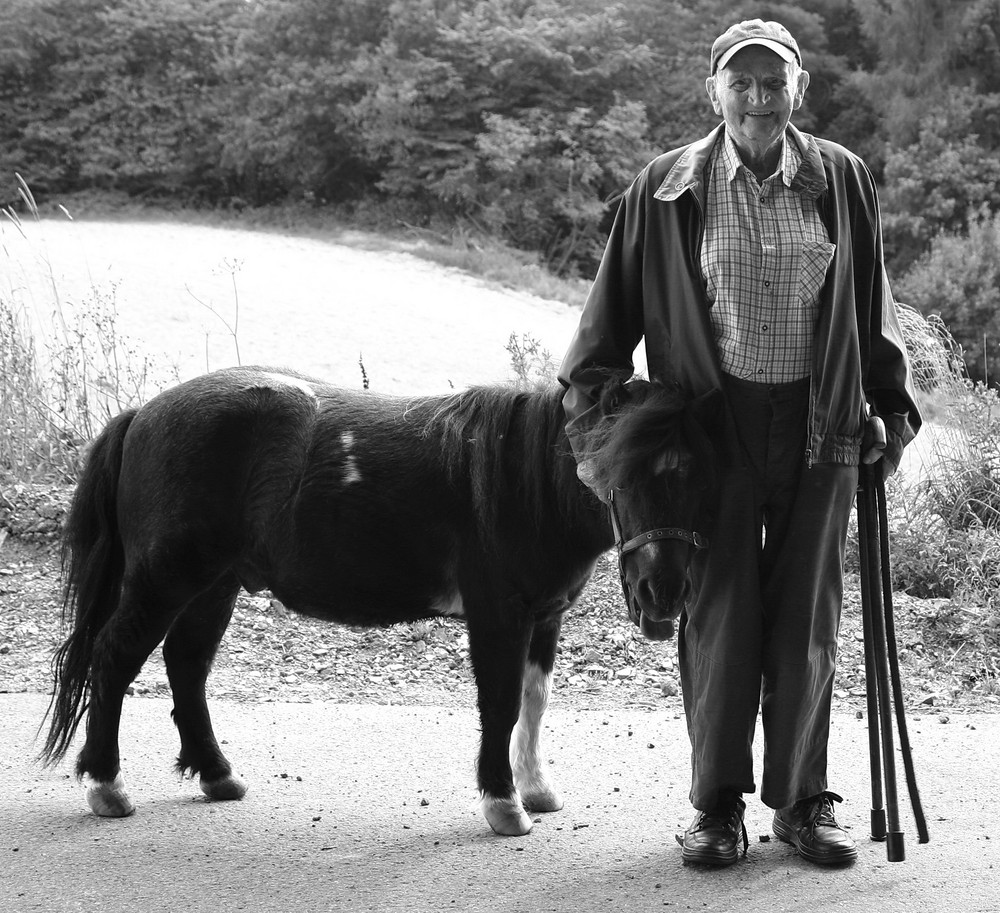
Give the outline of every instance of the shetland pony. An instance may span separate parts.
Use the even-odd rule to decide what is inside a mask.
[[[93,444],[67,518],[63,548],[64,612],[73,628],[53,659],[54,687],[42,760],[53,765],[64,757],[85,714],[86,736],[75,770],[88,781],[87,802],[98,815],[125,816],[135,811],[120,771],[118,739],[122,697],[161,640],[180,742],[177,770],[199,775],[201,789],[211,800],[239,799],[246,791],[216,741],[206,701],[206,678],[241,587],[253,594],[266,588],[292,611],[350,625],[379,626],[437,616],[453,616],[466,621],[482,731],[476,774],[486,821],[500,835],[526,834],[532,826],[526,811],[556,811],[564,803],[542,766],[539,735],[549,695],[562,616],[580,595],[600,556],[616,542],[603,499],[614,490],[616,520],[626,537],[654,527],[692,528],[708,483],[706,445],[697,412],[676,390],[641,382],[611,384],[590,440],[597,496],[577,478],[558,387],[527,392],[500,385],[411,400],[341,389],[287,370],[239,366],[192,379],[111,420]],[[687,596],[691,540],[660,537],[622,557],[631,608],[649,633],[677,617]]]

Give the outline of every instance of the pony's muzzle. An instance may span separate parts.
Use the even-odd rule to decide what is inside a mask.
[[[634,583],[633,596],[642,616],[655,623],[675,620],[686,606],[691,594],[691,583],[686,573],[678,574],[644,574]]]
[[[640,617],[640,631],[646,639],[653,641],[664,641],[673,638],[675,628],[673,619],[669,619],[657,622],[652,621],[643,613]]]

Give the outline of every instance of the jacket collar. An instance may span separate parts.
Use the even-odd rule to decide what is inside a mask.
[[[681,149],[679,156],[654,194],[655,199],[667,202],[674,201],[687,191],[694,193],[703,204],[705,193],[705,168],[716,143],[724,135],[724,123],[707,136]],[[802,161],[790,185],[790,189],[807,197],[815,198],[827,190],[828,183],[821,155],[814,137],[801,132],[790,123],[786,129],[786,138],[795,141],[802,155]]]

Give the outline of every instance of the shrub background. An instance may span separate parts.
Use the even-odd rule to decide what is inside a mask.
[[[590,277],[595,269],[617,198],[651,154],[701,135],[717,122],[705,99],[706,50],[720,30],[739,18],[759,15],[784,21],[799,39],[812,82],[797,124],[860,152],[872,167],[882,192],[891,278],[898,282],[923,256],[938,258],[908,283],[926,314],[945,305],[921,291],[951,242],[969,242],[1000,204],[1000,0],[801,0],[797,3],[751,3],[728,0],[636,0],[610,5],[598,0],[7,0],[0,8],[0,169],[0,200],[19,205],[13,173],[22,174],[42,200],[87,191],[159,204],[244,209],[290,202],[373,225],[476,233],[522,249],[559,275]],[[990,357],[977,357],[977,345],[996,351],[995,331],[972,312],[952,329],[968,354],[973,378],[983,380]],[[978,246],[983,275],[996,268],[996,247]]]

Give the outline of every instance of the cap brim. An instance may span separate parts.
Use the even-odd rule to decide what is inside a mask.
[[[773,40],[762,38],[751,38],[739,42],[722,54],[716,63],[716,70],[723,69],[734,55],[747,46],[755,45],[764,46],[775,53],[789,64],[798,60],[796,53],[790,48]]]

